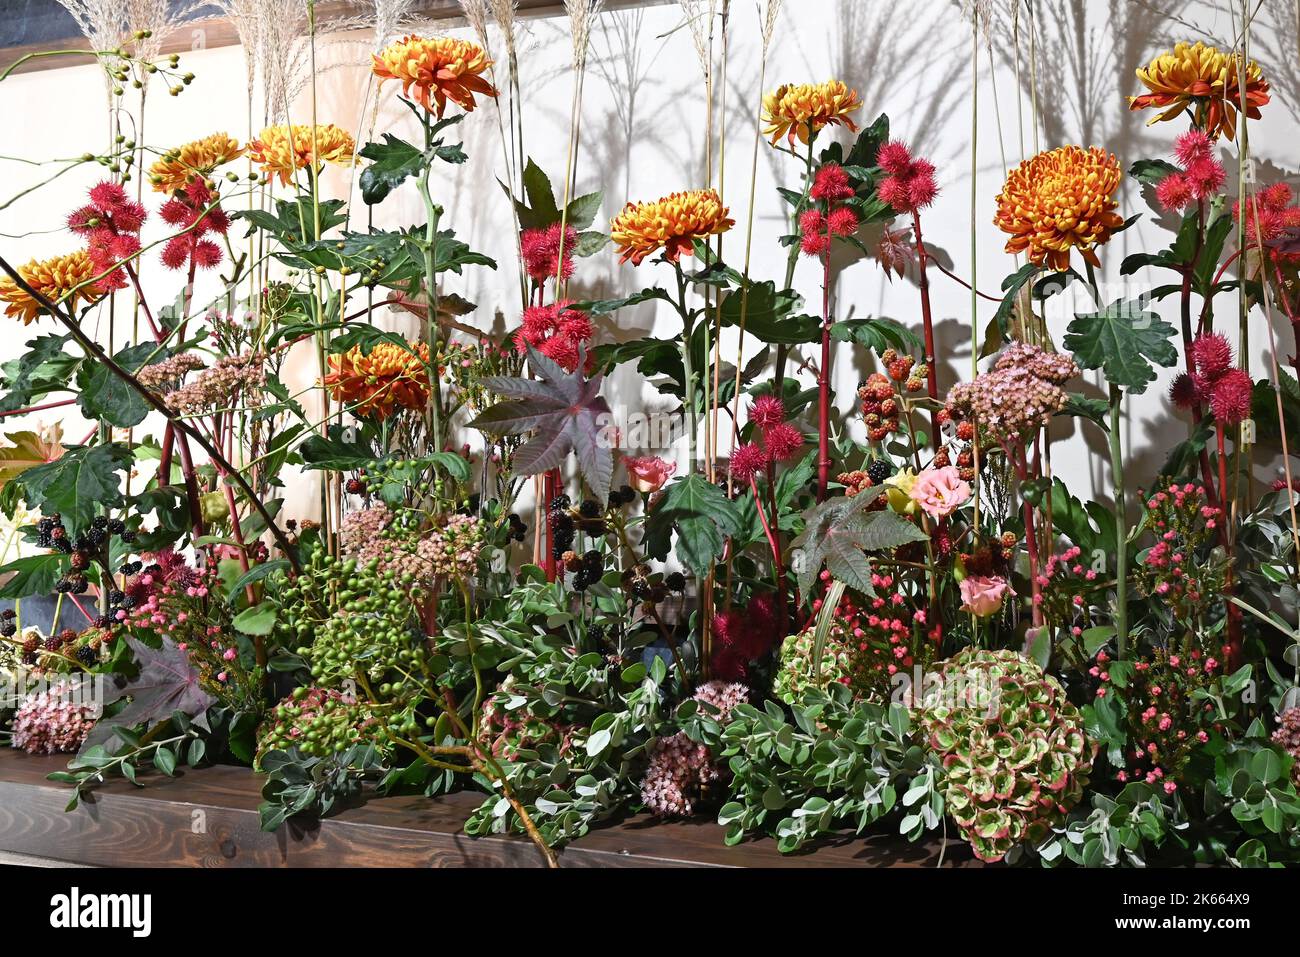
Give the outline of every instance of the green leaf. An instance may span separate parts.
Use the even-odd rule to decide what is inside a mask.
[[[1068,328],[1063,345],[1073,353],[1080,366],[1086,369],[1103,369],[1108,380],[1132,393],[1141,393],[1157,377],[1152,364],[1168,367],[1177,363],[1178,351],[1169,340],[1177,331],[1155,313],[1144,310],[1132,303],[1118,300],[1099,312],[1077,316]]]
[[[50,554],[38,555],[21,558],[0,567],[0,576],[13,575],[0,588],[0,599],[17,600],[33,596],[47,596],[52,594],[56,581],[68,570],[72,556],[56,552]]]
[[[677,535],[676,555],[696,576],[703,576],[711,565],[721,557],[726,537],[737,534],[741,529],[738,512],[735,506],[718,487],[698,473],[676,478],[668,485],[647,519],[645,544],[648,553],[660,560],[666,558],[671,531],[675,530]]]
[[[372,161],[360,174],[360,184],[363,201],[368,205],[379,203],[395,188],[408,178],[419,173],[425,162],[423,151],[411,144],[389,133],[384,133],[384,143],[369,142],[360,150],[359,155]]]
[[[896,320],[884,317],[865,317],[835,322],[831,328],[831,336],[840,341],[855,342],[869,348],[878,355],[891,348],[906,352],[922,348],[921,340],[909,329]]]
[[[275,605],[267,600],[257,605],[247,608],[232,620],[231,624],[238,631],[244,634],[255,636],[265,636],[271,633],[275,625],[277,614],[277,609]]]
[[[603,194],[599,191],[574,198],[566,207],[565,220],[566,226],[570,226],[579,231],[588,229],[594,220],[601,206]]]
[[[53,391],[64,389],[81,360],[65,351],[70,336],[45,335],[29,340],[26,344],[28,351],[21,356],[1,365],[3,393],[0,397],[0,412],[11,412],[27,406]]]
[[[137,425],[145,419],[151,408],[139,392],[113,372],[106,364],[95,362],[81,364],[76,379],[78,390],[78,403],[86,419],[103,421],[116,428],[128,428]],[[122,349],[113,357],[116,364],[134,374],[146,363],[166,358],[167,351],[154,343],[141,343]]]
[[[154,766],[165,775],[174,777],[177,765],[177,761],[175,755],[164,747],[159,747],[154,754]]]
[[[26,471],[17,481],[25,491],[24,498],[31,509],[39,508],[46,513],[60,512],[70,533],[75,534],[87,527],[98,509],[118,506],[122,500],[117,473],[128,471],[134,459],[126,446],[115,444],[92,446],[70,446],[63,456],[53,462]]]
[[[249,586],[263,580],[276,572],[288,569],[291,564],[285,559],[276,559],[255,565],[233,583],[228,591],[227,597],[230,602],[236,600],[244,591]]]
[[[891,549],[915,541],[924,541],[928,537],[916,525],[891,511],[867,512],[870,496],[856,496],[831,499],[812,508],[805,515],[805,530],[791,544],[802,551],[795,564],[801,592],[806,596],[810,595],[814,578],[824,567],[838,580],[861,592],[872,594],[870,563],[864,552]]]

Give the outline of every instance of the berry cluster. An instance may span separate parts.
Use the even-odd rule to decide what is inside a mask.
[[[928,368],[925,363],[917,364],[911,355],[901,355],[894,349],[890,348],[880,355],[888,374],[876,372],[870,375],[857,391],[868,432],[868,441],[882,442],[899,429],[899,415],[903,411],[900,389],[910,393],[918,393],[924,391]]]
[[[1219,661],[1194,649],[1181,653],[1160,649],[1149,659],[1135,662],[1133,673],[1122,689],[1113,682],[1108,670],[1111,661],[1105,650],[1099,652],[1089,674],[1098,680],[1097,697],[1117,695],[1125,708],[1129,747],[1125,768],[1118,771],[1116,777],[1118,781],[1141,780],[1160,787],[1168,794],[1177,790],[1177,779],[1196,748],[1208,741],[1210,730],[1222,730],[1215,722],[1215,708],[1206,694],[1219,668]]]
[[[573,572],[575,577],[572,586],[575,591],[584,592],[591,585],[599,581],[604,571],[604,556],[601,552],[594,550],[589,550],[580,556],[571,551],[564,553],[563,561],[566,571]]]
[[[121,520],[98,515],[85,531],[70,537],[59,512],[40,518],[37,524],[36,546],[55,550],[70,556],[70,570],[56,581],[55,590],[60,593],[84,594],[89,587],[86,571],[93,563],[100,566],[104,580],[110,580],[113,574],[109,566],[109,547],[112,537],[116,536],[124,545],[135,544],[136,534]],[[130,610],[131,604],[122,604],[126,597],[119,592],[113,591],[119,600],[110,599],[110,618],[119,610]],[[139,562],[126,561],[118,569],[123,574],[133,574],[139,570]]]
[[[272,750],[286,750],[294,748],[305,754],[321,757],[332,755],[370,737],[367,732],[375,719],[368,709],[352,696],[336,690],[313,687],[297,687],[291,694],[276,705],[258,730],[258,757]]]
[[[865,470],[861,469],[840,473],[836,480],[845,487],[845,496],[854,497],[871,488],[879,488],[895,471],[890,462],[885,459],[873,459]],[[876,493],[876,497],[880,500],[884,493],[881,491]],[[878,503],[883,505],[883,499]]]
[[[1220,510],[1207,503],[1204,488],[1192,483],[1172,484],[1153,493],[1146,499],[1147,525],[1157,538],[1156,544],[1139,557],[1137,572],[1138,586],[1142,593],[1154,597],[1172,610],[1176,620],[1191,621],[1220,602],[1227,573],[1226,561],[1216,557],[1213,548],[1217,541]]]

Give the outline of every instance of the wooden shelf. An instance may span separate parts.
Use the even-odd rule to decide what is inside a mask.
[[[466,815],[481,802],[481,794],[463,793],[432,799],[414,796],[373,799],[309,827],[289,824],[270,834],[259,830],[260,778],[245,768],[219,767],[186,771],[171,779],[154,774],[142,776],[143,789],[116,778],[87,796],[79,807],[67,813],[68,787],[46,780],[46,774],[66,767],[66,756],[35,757],[5,748],[0,751],[0,852],[75,864],[126,867],[491,867],[540,866],[540,857],[527,839],[512,837],[471,838],[460,830]],[[846,836],[822,843],[814,852],[783,856],[769,839],[728,848],[722,843],[723,829],[709,819],[664,823],[642,814],[596,830],[559,853],[562,866],[593,867],[713,866],[718,867],[935,867],[940,843],[909,844],[894,835]],[[949,840],[943,866],[977,865],[961,841]]]

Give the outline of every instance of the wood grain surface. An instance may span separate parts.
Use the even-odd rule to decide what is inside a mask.
[[[260,779],[248,769],[224,766],[185,771],[173,778],[142,774],[143,789],[116,778],[91,794],[72,812],[63,811],[70,794],[66,786],[45,780],[47,773],[65,768],[64,757],[34,757],[5,748],[0,751],[0,852],[79,864],[131,867],[533,867],[541,863],[535,848],[526,839],[511,837],[470,838],[460,831],[466,815],[481,802],[481,794],[461,793],[435,799],[414,796],[375,798],[311,826],[287,824],[274,833],[260,831],[257,812]],[[814,851],[782,856],[770,840],[755,840],[729,849],[722,843],[723,829],[709,819],[662,823],[642,814],[598,829],[560,853],[562,867],[935,867],[940,843],[910,844],[893,835],[845,836],[820,843]],[[949,840],[943,866],[977,865],[961,841]]]

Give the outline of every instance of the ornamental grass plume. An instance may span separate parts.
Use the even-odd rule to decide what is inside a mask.
[[[1045,264],[1057,272],[1069,269],[1071,250],[1078,250],[1089,265],[1101,266],[1095,250],[1123,225],[1114,197],[1123,175],[1116,157],[1096,147],[1063,146],[1037,155],[1025,161],[1010,173],[997,200],[996,225],[1010,236],[1004,250],[1012,254],[1025,253],[1033,264]]]
[[[90,256],[84,249],[42,260],[34,259],[16,269],[24,282],[44,298],[57,305],[62,304],[74,313],[80,304],[92,304],[102,297],[104,290],[96,283],[91,282],[99,273]],[[36,320],[45,310],[45,306],[7,275],[0,278],[0,301],[6,302],[5,313],[8,317],[21,319],[25,326]]]
[[[646,258],[661,250],[668,262],[677,263],[682,254],[692,254],[695,240],[724,233],[735,225],[716,190],[712,189],[699,189],[674,193],[652,202],[629,202],[611,222],[611,238],[619,254],[621,263],[631,262],[637,266]]]
[[[1160,111],[1148,121],[1148,125],[1176,118],[1188,111],[1192,113],[1193,125],[1211,138],[1225,137],[1230,140],[1234,139],[1238,112],[1243,101],[1241,54],[1225,52],[1199,41],[1194,44],[1179,41],[1173,51],[1159,55],[1146,66],[1137,70],[1137,77],[1150,92],[1129,98],[1129,108],[1133,111],[1152,108]],[[1269,85],[1256,61],[1250,59],[1246,64],[1244,98],[1248,118],[1259,119],[1261,107],[1270,101]]]
[[[841,125],[856,133],[857,127],[849,115],[863,107],[858,93],[839,80],[829,80],[819,84],[783,84],[764,97],[762,114],[763,134],[770,137],[773,146],[784,136],[792,148],[796,140],[805,144],[826,126]]]
[[[248,155],[266,176],[277,176],[282,184],[288,185],[297,171],[310,168],[319,169],[326,163],[349,167],[354,163],[355,144],[350,133],[332,124],[316,125],[293,124],[267,127],[248,146]]]
[[[499,91],[483,76],[494,64],[480,45],[467,40],[445,37],[424,38],[412,34],[389,45],[373,56],[372,72],[382,81],[395,78],[401,82],[403,94],[438,119],[442,119],[449,101],[471,113],[477,106],[476,94],[495,98]]]
[[[430,395],[429,351],[428,344],[423,342],[402,344],[386,341],[375,345],[367,354],[359,344],[340,354],[331,355],[328,360],[330,371],[322,382],[333,398],[349,406],[354,415],[386,418],[399,408],[418,412],[426,406]]]

